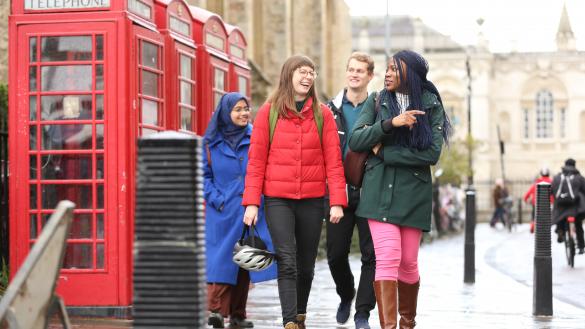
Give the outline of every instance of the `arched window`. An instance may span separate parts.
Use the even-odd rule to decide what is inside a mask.
[[[543,90],[538,92],[536,96],[536,138],[553,138],[553,104],[554,100],[551,91]]]

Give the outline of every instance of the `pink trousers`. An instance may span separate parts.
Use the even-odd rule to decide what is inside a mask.
[[[380,222],[375,220],[369,219],[368,221],[374,245],[376,260],[375,281],[388,280],[398,280],[410,284],[418,282],[420,277],[418,267],[418,253],[422,231],[419,229]]]

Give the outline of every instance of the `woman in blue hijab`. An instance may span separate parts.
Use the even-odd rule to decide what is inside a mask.
[[[203,164],[204,174],[204,197],[206,201],[206,246],[207,268],[209,324],[216,328],[224,328],[224,318],[230,316],[230,328],[251,328],[254,324],[246,319],[246,306],[250,281],[259,282],[276,278],[276,265],[259,272],[249,272],[239,267],[231,260],[234,246],[242,233],[244,225],[241,219],[245,211],[241,205],[248,158],[248,152],[252,127],[249,122],[251,115],[248,99],[238,93],[227,93],[221,99],[209,123],[204,136]],[[256,227],[259,234],[270,250],[274,250],[264,218],[259,216],[259,220]]]

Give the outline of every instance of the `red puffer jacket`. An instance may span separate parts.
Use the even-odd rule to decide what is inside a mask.
[[[328,183],[331,205],[347,206],[347,199],[345,187],[345,180],[341,157],[337,128],[331,112],[325,105],[321,105],[323,115],[322,148],[312,109],[312,99],[308,99],[302,110],[303,119],[293,115],[288,118],[279,118],[274,132],[272,144],[269,146],[269,120],[270,104],[266,103],[259,109],[254,124],[251,140],[243,200],[242,205],[260,205],[261,194],[267,196],[294,199],[316,198],[325,196],[326,190],[326,182]]]

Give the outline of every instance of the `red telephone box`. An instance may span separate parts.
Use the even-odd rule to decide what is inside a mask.
[[[165,40],[166,86],[166,93],[168,128],[193,134],[197,133],[197,128],[196,75],[196,48],[193,38],[193,19],[187,4],[182,0],[156,0],[156,23]]]
[[[238,27],[231,25],[225,24],[228,34],[228,41],[229,45],[228,50],[230,61],[229,81],[228,88],[229,91],[238,92],[246,96],[250,101],[251,97],[251,90],[250,86],[251,76],[251,70],[247,63],[246,48],[247,50],[247,43],[243,33]]]
[[[165,39],[158,31],[154,18],[155,8],[153,0],[132,0],[122,1],[106,0],[72,1],[12,0],[9,33],[10,98],[9,102],[10,166],[10,269],[13,276],[25,258],[47,219],[60,199],[69,199],[77,203],[65,258],[57,289],[68,306],[104,306],[124,310],[131,304],[132,252],[134,209],[135,144],[138,136],[164,130],[175,125],[165,113],[165,78],[166,66]],[[193,46],[186,43],[185,53],[193,58]]]
[[[227,32],[221,18],[215,14],[200,8],[191,6],[191,13],[193,17],[193,33],[195,42],[197,46],[198,62],[199,66],[198,71],[198,80],[200,84],[198,91],[199,115],[198,118],[198,134],[203,134],[222,95],[226,93],[228,85],[229,59],[227,52]]]

